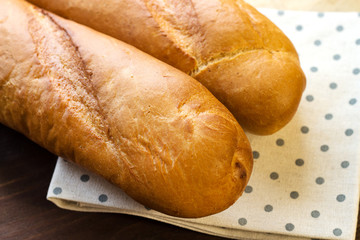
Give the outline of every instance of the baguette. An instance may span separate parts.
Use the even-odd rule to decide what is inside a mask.
[[[28,0],[37,5],[126,42],[179,69],[195,78],[211,91],[233,114],[245,130],[256,134],[265,135],[274,133],[283,127],[291,120],[297,109],[305,86],[305,77],[300,67],[299,61],[295,48],[286,36],[269,20],[252,7],[241,0],[185,0],[181,1],[169,0],[105,0]]]
[[[252,171],[252,152],[246,136],[234,117],[208,90],[195,80],[182,72],[126,44],[71,21],[55,16],[24,1],[16,0],[0,0],[0,122],[22,133],[35,142],[52,152],[76,163],[104,177],[124,190],[129,196],[148,207],[170,215],[182,217],[201,217],[222,211],[234,203],[244,190]]]

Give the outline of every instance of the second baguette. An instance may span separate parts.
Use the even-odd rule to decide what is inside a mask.
[[[105,33],[128,43],[179,69],[195,78],[206,87],[232,112],[243,128],[253,133],[264,135],[274,133],[286,125],[292,118],[297,110],[305,85],[305,77],[302,71],[296,51],[293,45],[280,29],[255,9],[241,0],[184,0],[180,1],[168,0],[85,0],[28,0],[44,8]]]

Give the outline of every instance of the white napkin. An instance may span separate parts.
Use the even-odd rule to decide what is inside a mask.
[[[360,13],[329,13],[283,11],[260,9],[263,13],[279,26],[292,41],[298,50],[303,68],[307,77],[307,87],[298,111],[293,120],[282,130],[272,136],[257,136],[248,134],[253,150],[255,164],[253,174],[243,196],[231,207],[225,211],[215,215],[198,219],[183,219],[171,217],[146,208],[131,199],[119,189],[113,186],[97,176],[68,162],[59,159],[48,191],[48,199],[63,208],[81,211],[115,212],[136,215],[154,219],[201,232],[230,238],[253,239],[301,239],[314,238],[337,239],[355,239],[359,199],[360,133]]]
[[[340,0],[342,1],[334,0],[300,0],[302,1],[296,0],[244,0],[253,6],[259,8],[272,8],[281,9],[294,10],[317,11],[360,11],[360,0]]]

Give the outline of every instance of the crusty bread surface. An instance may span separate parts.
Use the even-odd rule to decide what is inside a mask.
[[[65,17],[89,26],[128,43],[175,67],[192,76],[208,88],[233,114],[244,129],[256,134],[265,135],[274,133],[286,125],[293,117],[299,104],[306,81],[300,66],[298,56],[294,47],[287,37],[269,20],[252,7],[241,0],[111,0],[107,1],[99,0],[28,0],[31,2]]]
[[[17,0],[0,0],[0,122],[22,133],[51,152],[74,162],[104,177],[121,188],[131,197],[148,207],[170,215],[182,217],[200,217],[220,212],[234,203],[242,193],[249,179],[252,168],[252,152],[245,134],[232,114],[202,85],[184,73],[126,44],[71,21],[63,19],[23,1]]]

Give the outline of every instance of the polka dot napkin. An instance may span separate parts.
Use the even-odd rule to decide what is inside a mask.
[[[231,207],[222,213],[199,219],[182,219],[166,216],[136,203],[120,190],[96,176],[66,161],[59,159],[49,188],[48,199],[63,208],[82,211],[95,211],[125,213],[155,219],[198,231],[231,238],[254,239],[307,239],[311,238],[340,239],[354,239],[355,235],[359,198],[360,134],[360,13],[300,12],[264,9],[260,10],[279,26],[289,37],[297,48],[308,82],[299,110],[293,120],[282,130],[272,136],[256,136],[248,134],[253,150],[255,164],[253,174],[243,196]]]

